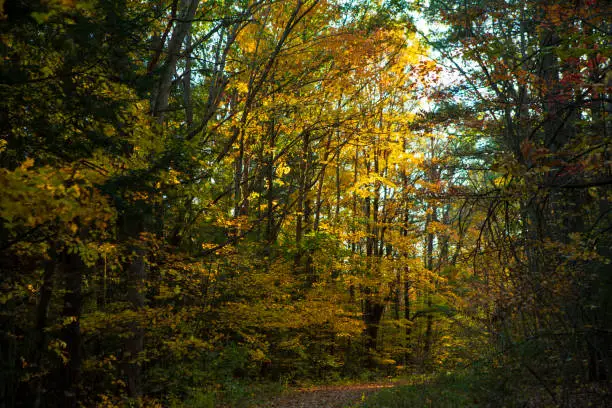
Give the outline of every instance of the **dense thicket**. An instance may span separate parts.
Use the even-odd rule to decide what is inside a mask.
[[[478,209],[485,215],[478,224],[479,236],[473,252],[474,272],[481,290],[480,297],[488,330],[499,357],[514,373],[515,390],[519,387],[518,378],[526,378],[527,388],[535,387],[546,394],[547,403],[562,406],[582,406],[595,391],[584,383],[609,380],[611,366],[610,309],[611,284],[609,270],[611,241],[610,228],[610,109],[609,93],[611,84],[609,38],[610,22],[604,4],[596,1],[579,2],[503,1],[437,2],[433,0],[424,14],[444,24],[444,29],[430,35],[427,40],[453,68],[462,81],[449,89],[457,103],[439,110],[465,114],[461,122],[445,115],[443,124],[452,124],[459,138],[469,134],[480,138],[480,154],[467,153],[482,168],[467,174],[474,186],[467,195],[463,209]]]
[[[508,368],[499,393],[522,403],[537,395],[545,403],[569,406],[605,398],[611,376],[610,182],[610,94],[609,15],[593,0],[586,7],[538,1],[436,2],[412,9],[436,25],[439,32],[417,33],[403,2],[281,1],[31,1],[1,2],[0,181],[0,398],[2,406],[70,407],[175,404],[197,405],[233,391],[239,382],[265,379],[283,383],[457,369],[474,363]]]

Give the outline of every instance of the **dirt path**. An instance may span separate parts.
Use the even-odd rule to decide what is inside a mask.
[[[257,407],[276,408],[341,408],[354,405],[363,399],[362,397],[385,388],[391,388],[398,384],[387,383],[379,384],[364,384],[337,386],[323,386],[300,389],[278,397],[277,397]]]

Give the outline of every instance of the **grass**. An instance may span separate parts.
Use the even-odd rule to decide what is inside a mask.
[[[468,379],[461,379],[454,376],[441,375],[433,378],[423,377],[414,378],[410,380],[410,384],[398,386],[394,388],[383,390],[371,396],[360,406],[365,408],[426,407],[446,408],[449,407],[478,407],[478,401],[474,397],[474,386]]]
[[[238,381],[229,381],[219,386],[218,389],[212,390],[204,388],[194,388],[190,390],[189,395],[181,399],[177,398],[171,398],[169,405],[170,408],[219,408],[223,407],[242,408],[247,408],[267,400],[272,396],[281,394],[287,388],[278,383],[257,383]]]

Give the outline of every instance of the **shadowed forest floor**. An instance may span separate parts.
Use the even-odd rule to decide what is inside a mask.
[[[256,405],[258,407],[285,408],[311,407],[315,408],[319,407],[336,408],[351,406],[359,402],[372,393],[399,385],[399,383],[390,383],[376,383],[345,385],[331,386],[318,386],[300,389],[288,392],[287,394],[273,398],[266,402]]]

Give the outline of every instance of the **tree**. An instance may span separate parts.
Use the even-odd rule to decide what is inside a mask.
[[[555,362],[565,367],[564,386],[571,388],[578,368],[572,364],[579,354],[589,361],[590,378],[604,378],[610,356],[589,357],[593,343],[599,349],[608,342],[605,324],[584,321],[582,311],[589,302],[602,316],[609,313],[607,306],[594,300],[590,280],[608,289],[608,281],[598,271],[602,271],[609,253],[600,244],[609,240],[600,233],[609,223],[605,204],[597,198],[609,188],[606,165],[594,158],[607,153],[606,131],[601,133],[603,116],[590,114],[594,109],[601,112],[602,107],[592,85],[604,81],[603,72],[609,64],[609,58],[601,54],[602,39],[600,28],[605,20],[599,12],[600,5],[591,2],[589,7],[576,7],[568,3],[544,3],[535,1],[526,3],[502,2],[432,3],[428,15],[438,14],[447,29],[431,43],[465,80],[456,90],[457,99],[467,100],[469,110],[477,112],[478,122],[463,122],[473,128],[498,153],[489,173],[490,187],[481,193],[486,216],[481,226],[477,256],[481,258],[480,273],[486,273],[484,286],[491,295],[490,330],[497,334],[498,343],[505,352],[534,339],[539,346],[556,350]],[[567,329],[584,325],[601,329],[596,341],[591,330],[575,332]],[[504,272],[491,275],[488,270],[497,269]],[[590,163],[596,160],[600,165],[586,165],[583,159]],[[526,369],[533,373],[528,361],[524,361]],[[567,346],[573,342],[582,346]]]

